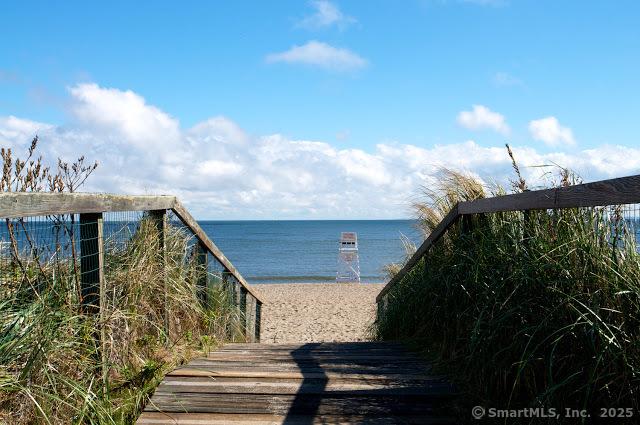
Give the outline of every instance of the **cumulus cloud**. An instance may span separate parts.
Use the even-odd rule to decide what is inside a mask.
[[[197,218],[237,219],[310,218],[390,218],[408,216],[410,202],[418,194],[420,186],[433,183],[442,167],[469,171],[485,180],[504,182],[512,175],[510,161],[503,147],[484,147],[472,141],[434,146],[429,148],[399,143],[381,143],[371,150],[341,149],[323,141],[295,140],[280,135],[250,136],[237,123],[225,117],[213,117],[190,128],[183,128],[168,114],[149,104],[139,94],[96,86],[71,87],[69,102],[73,120],[61,126],[42,123],[16,117],[0,117],[0,145],[24,152],[35,133],[41,135],[41,147],[46,158],[53,161],[58,155],[70,161],[81,154],[100,161],[100,165],[84,190],[134,194],[173,194],[179,196]],[[590,180],[636,173],[640,167],[640,148],[605,146],[573,153],[554,152],[542,154],[530,147],[515,147],[514,152],[528,181],[533,185],[540,181],[540,170],[532,166],[554,163],[574,169]],[[126,115],[133,111],[144,120],[132,125]],[[124,106],[119,115],[113,104]],[[109,112],[105,118],[95,111]],[[170,129],[164,135],[159,129]]]
[[[179,125],[178,121],[156,107],[147,105],[143,97],[129,90],[125,91],[102,88],[95,84],[80,84],[70,88],[70,93],[73,98],[71,111],[80,124],[87,125],[92,128],[99,128],[112,134],[123,137],[141,146],[145,146],[151,141],[171,143],[176,140],[179,134]]]
[[[310,29],[317,29],[326,27],[337,26],[341,29],[358,21],[355,18],[345,15],[336,5],[329,1],[325,0],[318,0],[316,1],[311,1],[310,4],[316,12],[304,18],[298,22],[298,26]]]
[[[561,126],[557,118],[552,116],[535,120],[530,121],[529,126],[529,130],[532,137],[535,140],[541,141],[550,146],[557,146],[563,144],[572,146],[576,144],[571,128]]]
[[[292,64],[301,64],[320,67],[328,70],[337,71],[351,71],[363,68],[367,65],[367,60],[355,53],[345,48],[338,48],[323,42],[312,40],[303,45],[296,45],[286,51],[267,55],[266,60],[269,63],[273,63],[282,62]]]
[[[481,105],[473,105],[472,111],[463,111],[458,114],[457,121],[459,125],[471,130],[490,129],[502,134],[505,135],[509,134],[510,130],[509,126],[507,124],[504,116],[491,110],[485,106]]]

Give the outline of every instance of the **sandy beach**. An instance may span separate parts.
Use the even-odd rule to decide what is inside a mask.
[[[307,284],[259,284],[253,285],[264,298],[261,329],[261,342],[270,343],[319,342],[344,341],[360,341],[368,339],[368,328],[374,319],[376,310],[375,298],[384,285],[380,284],[364,284],[311,283]]]

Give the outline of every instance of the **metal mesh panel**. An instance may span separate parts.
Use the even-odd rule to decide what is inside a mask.
[[[109,212],[103,214],[103,223],[104,245],[105,253],[111,253],[125,250],[130,246],[133,239],[140,226],[140,222],[144,216],[148,216],[142,212],[131,211],[133,212]]]
[[[62,216],[15,218],[4,218],[0,224],[0,279],[3,285],[9,285],[17,289],[24,284],[38,291],[42,290],[48,285],[67,283],[77,283],[79,277],[80,245],[80,228],[78,215],[72,216]]]

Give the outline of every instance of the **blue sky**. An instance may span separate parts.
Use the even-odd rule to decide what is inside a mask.
[[[139,141],[130,129],[151,121],[162,125],[147,130],[157,138],[166,133],[165,119],[184,150],[211,139],[219,141],[188,160],[215,186],[229,179],[243,187],[232,193],[170,185],[172,176],[164,175],[157,183],[142,175],[123,176],[120,182],[95,183],[94,190],[143,191],[174,191],[188,198],[203,217],[284,218],[398,217],[407,215],[405,198],[440,165],[466,169],[487,180],[504,178],[508,165],[503,158],[494,159],[506,140],[520,150],[527,165],[560,161],[580,172],[588,180],[638,172],[639,164],[628,159],[638,146],[636,132],[640,114],[640,2],[631,1],[417,0],[413,1],[143,2],[47,2],[15,3],[3,6],[0,51],[0,115],[5,121],[0,127],[0,143],[19,146],[32,130],[49,137],[51,153],[72,155],[81,148],[102,155],[103,168],[127,162],[144,143],[170,146],[170,141]],[[251,159],[243,156],[266,146],[279,136],[278,152],[260,178],[273,184],[248,183]],[[300,191],[278,176],[275,167],[301,174],[286,161],[309,151],[309,146],[289,142],[312,141],[315,154],[303,157],[309,173]],[[354,202],[353,212],[339,212],[342,182],[355,192],[369,191],[377,202],[393,202],[392,210],[372,208],[365,197]],[[386,146],[410,155],[417,148],[425,163],[390,162]],[[192,129],[216,117],[215,129],[194,142]],[[249,195],[268,189],[280,201],[261,211],[264,200]],[[169,158],[153,158],[147,166],[190,168]],[[226,197],[228,203],[211,210],[202,199]],[[139,118],[133,125],[122,120],[128,106],[145,109],[128,114]],[[328,173],[342,172],[342,179],[323,182],[322,163]],[[231,125],[244,142],[224,142]],[[103,148],[117,138],[121,159]],[[310,198],[302,192],[315,186],[326,198]],[[227,168],[217,163],[199,164],[224,157]],[[335,205],[330,208],[312,208],[313,202]],[[602,166],[594,152],[610,157]],[[401,188],[401,193],[389,200],[386,193]],[[243,169],[227,167],[236,157]],[[404,174],[389,170],[395,166],[407,168]],[[357,164],[354,172],[347,170],[350,159]],[[488,160],[461,159],[465,154]],[[230,207],[244,198],[245,207]]]

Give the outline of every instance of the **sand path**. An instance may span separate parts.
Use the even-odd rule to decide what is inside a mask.
[[[325,283],[321,284],[252,284],[263,297],[264,302],[262,310],[261,342],[270,343],[321,342],[344,341],[360,341],[368,339],[368,328],[374,319],[376,309],[375,298],[384,285],[380,284],[346,284]]]

